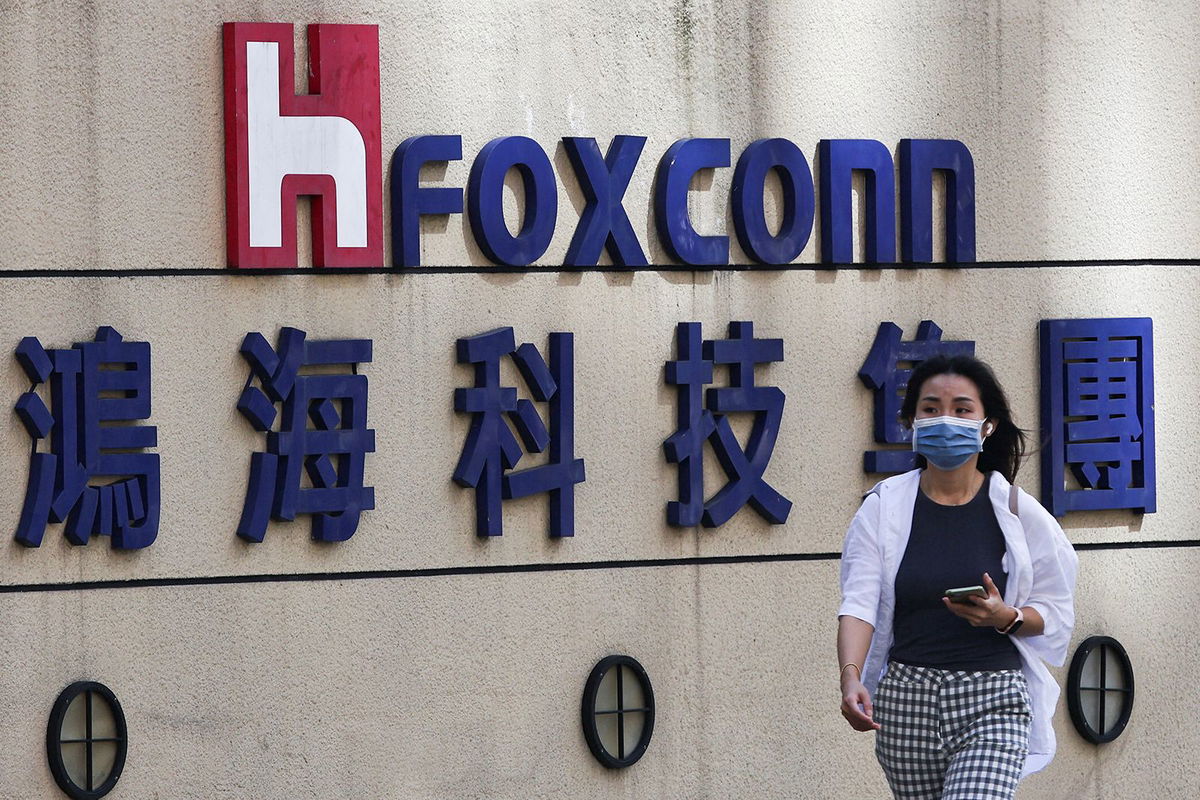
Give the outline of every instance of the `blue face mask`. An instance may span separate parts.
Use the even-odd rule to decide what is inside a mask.
[[[913,420],[913,450],[926,458],[928,462],[941,470],[952,470],[964,464],[974,455],[982,451],[983,440],[982,429],[985,420],[964,419],[948,416]]]

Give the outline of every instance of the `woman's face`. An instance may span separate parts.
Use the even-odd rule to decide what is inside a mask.
[[[968,378],[955,374],[939,374],[928,378],[920,389],[915,415],[915,419],[930,418],[944,416],[978,420],[987,418],[976,384]],[[988,426],[984,426],[984,435],[988,433]]]

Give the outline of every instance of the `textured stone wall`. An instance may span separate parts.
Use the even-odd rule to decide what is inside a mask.
[[[1192,400],[1200,391],[1192,344],[1200,338],[1198,266],[1179,262],[1200,254],[1200,95],[1196,91],[1200,21],[1192,4],[1038,4],[718,2],[546,3],[13,3],[0,13],[0,239],[0,349],[31,335],[56,348],[90,338],[100,324],[154,346],[153,411],[162,463],[162,520],[158,542],[142,552],[113,552],[103,540],[73,548],[52,525],[41,548],[0,545],[0,637],[8,661],[0,685],[0,796],[56,797],[42,745],[48,711],[60,689],[80,678],[106,682],[124,703],[130,731],[129,762],[112,798],[873,797],[886,793],[867,736],[853,734],[839,717],[833,640],[840,538],[864,488],[860,454],[871,446],[871,396],[855,377],[880,321],[893,320],[910,336],[929,318],[994,365],[1025,428],[1038,426],[1037,322],[1044,318],[1146,316],[1155,319],[1158,513],[1097,512],[1069,515],[1063,525],[1076,544],[1195,540]],[[735,155],[757,137],[786,136],[814,161],[819,138],[957,138],[969,144],[976,166],[978,258],[1006,268],[491,273],[463,217],[423,221],[423,263],[476,269],[401,274],[249,276],[226,274],[220,22],[314,22],[377,23],[380,31],[384,155],[410,134],[462,134],[465,160],[426,175],[431,183],[463,187],[474,155],[493,136],[527,134],[550,153],[559,177],[559,224],[541,266],[561,265],[583,200],[559,138],[637,134],[650,138],[626,198],[630,219],[653,264],[673,268],[654,231],[651,197],[656,159],[678,137],[730,137]],[[1191,797],[1199,745],[1183,695],[1200,677],[1190,653],[1199,632],[1193,595],[1200,550],[1174,547],[1082,551],[1076,642],[1099,632],[1122,640],[1138,672],[1137,706],[1125,736],[1099,749],[1080,740],[1059,706],[1059,758],[1021,788],[1020,798]],[[378,444],[366,467],[377,501],[347,543],[313,543],[306,519],[272,524],[262,545],[234,536],[257,435],[234,408],[248,371],[237,349],[248,330],[273,337],[286,324],[320,338],[373,338],[369,416]],[[576,450],[588,473],[576,492],[576,537],[549,540],[545,497],[506,502],[503,538],[475,538],[472,495],[449,481],[470,422],[450,402],[472,374],[454,361],[454,340],[503,325],[543,349],[550,331],[575,332]],[[662,383],[678,321],[699,321],[716,338],[731,320],[754,320],[757,336],[784,338],[786,361],[758,369],[758,383],[782,387],[788,402],[767,479],[795,505],[786,525],[768,526],[748,507],[719,530],[669,529],[663,517],[676,483],[660,444],[675,428],[675,393]],[[614,651],[638,657],[653,678],[659,715],[648,754],[629,771],[605,771],[589,755],[579,727],[579,696],[590,667]],[[0,458],[13,478],[0,486],[0,531],[15,530],[28,474],[29,439],[15,415],[0,416]],[[727,233],[730,168],[699,179],[690,198],[694,223],[703,234]],[[0,396],[14,402],[29,384],[15,359],[0,360]],[[243,576],[366,573],[369,579],[243,581]],[[761,555],[747,564],[661,565],[662,559]],[[96,581],[131,581],[122,587],[33,590]],[[1022,470],[1020,484],[1038,491],[1037,457]],[[479,570],[513,565],[552,565],[537,572]],[[818,260],[816,232],[797,262]],[[509,192],[510,223],[522,200]],[[708,459],[710,493],[720,469]],[[732,240],[731,262],[748,260]]]

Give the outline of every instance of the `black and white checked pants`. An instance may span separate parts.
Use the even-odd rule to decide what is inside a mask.
[[[881,726],[876,739],[876,753],[896,800],[1012,800],[1027,752],[1030,723],[1030,702],[1026,682],[1020,670],[956,671],[891,663],[874,697],[874,718]]]

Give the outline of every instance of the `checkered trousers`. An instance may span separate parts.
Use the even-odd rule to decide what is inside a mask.
[[[1027,750],[1031,715],[1026,681],[1020,670],[956,671],[914,666],[891,662],[874,698],[874,718],[881,726],[876,739],[876,753],[896,800],[1010,800],[1014,796]]]

